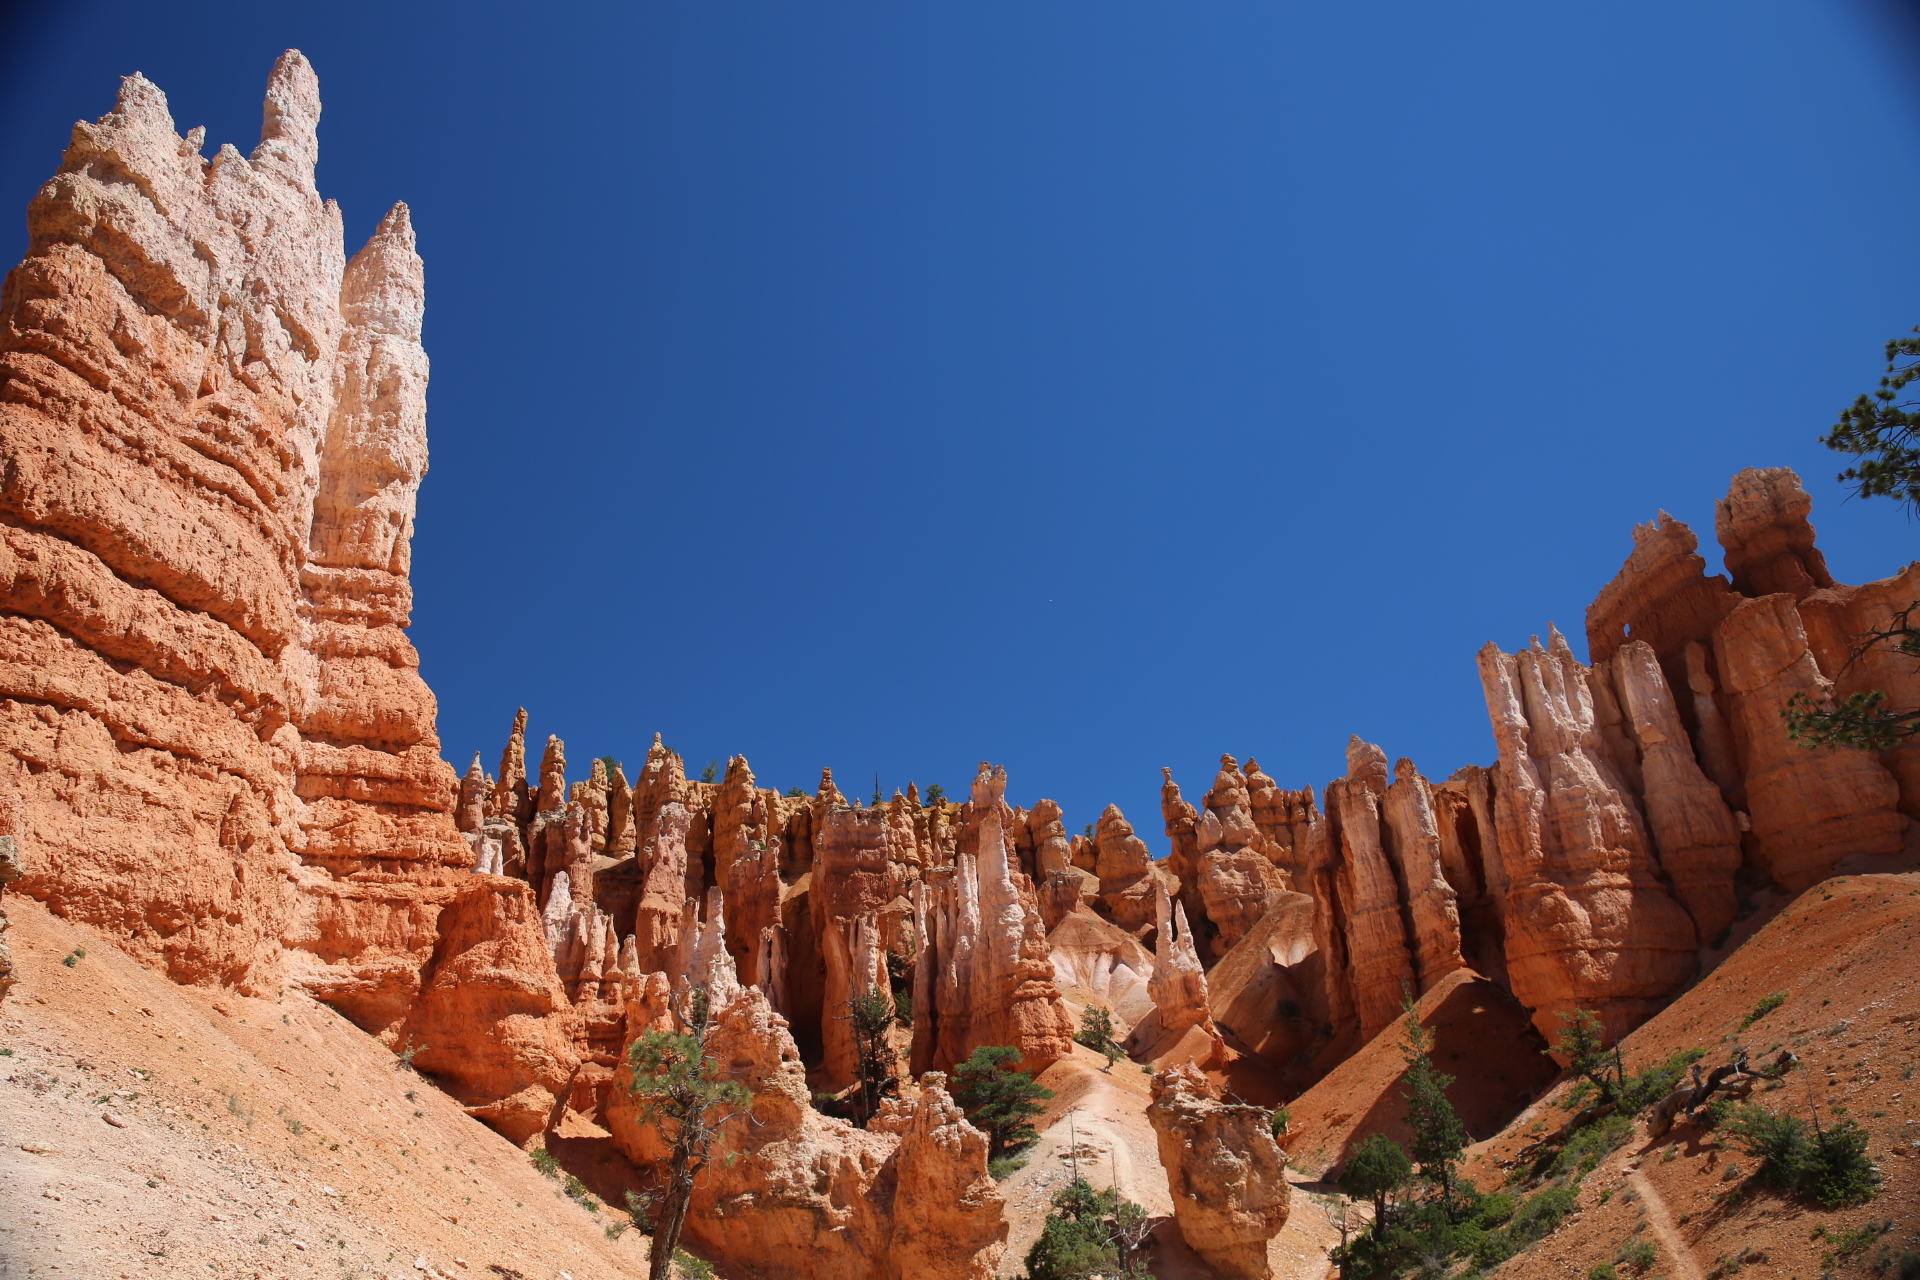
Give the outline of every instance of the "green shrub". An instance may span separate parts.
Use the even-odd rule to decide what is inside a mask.
[[[1092,1276],[1123,1277],[1127,1280],[1146,1280],[1147,1274],[1141,1254],[1150,1233],[1151,1219],[1143,1208],[1122,1198],[1114,1188],[1098,1192],[1084,1179],[1076,1178],[1052,1197],[1052,1209],[1026,1259],[1029,1280],[1082,1280]]]
[[[989,1174],[996,1181],[1001,1181],[1015,1172],[1027,1166],[1029,1162],[1027,1156],[1007,1156],[989,1160]]]
[[[1783,1005],[1787,999],[1787,992],[1774,992],[1762,998],[1750,1012],[1744,1016],[1738,1028],[1738,1032],[1745,1032],[1751,1025]]]
[[[1553,1232],[1578,1205],[1578,1191],[1574,1186],[1549,1187],[1520,1204],[1506,1230],[1511,1239],[1522,1247],[1544,1238]]]
[[[542,1174],[550,1179],[559,1180],[563,1174],[556,1158],[544,1148],[537,1148],[530,1152],[530,1159],[535,1168]]]
[[[1549,1167],[1550,1175],[1557,1176],[1570,1174],[1579,1178],[1591,1172],[1605,1156],[1632,1137],[1634,1129],[1631,1113],[1624,1108],[1575,1131]]]
[[[1029,1121],[1044,1112],[1041,1102],[1054,1096],[1053,1091],[1034,1083],[1032,1074],[1012,1069],[1021,1057],[1018,1050],[1010,1046],[981,1046],[976,1047],[968,1059],[954,1067],[952,1075],[952,1097],[966,1112],[970,1122],[988,1134],[990,1157],[1002,1157],[1037,1140],[1038,1134]]]
[[[1829,1208],[1863,1202],[1878,1193],[1878,1174],[1866,1153],[1870,1134],[1851,1118],[1836,1119],[1824,1126],[1811,1126],[1787,1112],[1771,1112],[1755,1104],[1741,1104],[1726,1120],[1725,1127],[1744,1152],[1761,1162],[1755,1176],[1761,1182],[1813,1200]]]
[[[1516,1207],[1515,1197],[1507,1193],[1495,1192],[1480,1198],[1476,1205],[1472,1220],[1483,1227],[1491,1229],[1505,1224],[1514,1214]]]
[[[1657,1251],[1650,1241],[1643,1239],[1636,1239],[1623,1246],[1618,1256],[1618,1262],[1636,1272],[1644,1274],[1657,1262]]]
[[[1587,1273],[1587,1280],[1618,1280],[1618,1272],[1612,1263],[1603,1262],[1594,1265]]]
[[[1285,1107],[1278,1107],[1270,1114],[1270,1130],[1276,1141],[1286,1133],[1290,1125],[1291,1114],[1289,1109]]]

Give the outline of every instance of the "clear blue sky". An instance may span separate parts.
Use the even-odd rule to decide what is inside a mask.
[[[428,269],[431,463],[415,536],[415,630],[450,759],[495,762],[516,705],[574,754],[639,758],[658,729],[693,765],[744,750],[766,784],[808,786],[831,763],[848,791],[938,781],[958,791],[980,758],[1009,766],[1013,799],[1058,798],[1073,829],[1117,800],[1159,847],[1158,766],[1201,792],[1220,752],[1254,753],[1284,785],[1324,784],[1355,731],[1438,776],[1494,755],[1472,655],[1489,638],[1511,649],[1556,620],[1578,644],[1584,607],[1629,551],[1629,528],[1666,507],[1711,538],[1713,500],[1740,466],[1792,464],[1808,479],[1828,559],[1844,581],[1884,576],[1913,556],[1916,532],[1893,507],[1842,499],[1817,433],[1878,374],[1879,344],[1920,321],[1920,101],[1902,31],[1863,0],[1276,4],[969,4],[267,5],[71,3],[0,30],[0,251],[18,258],[29,195],[55,168],[71,122],[109,110],[119,76],[139,68],[168,92],[178,124],[251,149],[266,71],[283,47],[303,48],[323,81],[321,189],[344,204],[351,253],[394,199],[410,202]]]

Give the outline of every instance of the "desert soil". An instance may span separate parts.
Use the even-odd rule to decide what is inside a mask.
[[[532,1167],[528,1155],[477,1122],[371,1038],[323,1006],[291,990],[267,1000],[177,986],[133,961],[100,933],[62,921],[31,900],[8,895],[9,939],[22,979],[0,1006],[0,1278],[96,1280],[200,1277],[473,1277],[485,1280],[605,1280],[646,1274],[646,1241],[631,1232],[613,1242],[602,1232],[610,1211],[588,1212]]]

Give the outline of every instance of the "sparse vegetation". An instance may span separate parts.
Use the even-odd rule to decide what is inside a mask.
[[[1743,1033],[1755,1023],[1783,1005],[1787,999],[1787,992],[1774,992],[1762,998],[1748,1014],[1744,1016],[1737,1031]]]
[[[1638,1274],[1644,1274],[1654,1266],[1658,1259],[1657,1251],[1650,1241],[1643,1239],[1633,1239],[1621,1248],[1617,1259],[1621,1265]]]
[[[885,1038],[895,1020],[896,1006],[889,992],[876,989],[857,995],[847,1001],[847,1013],[854,1035],[857,1060],[857,1087],[855,1093],[858,1123],[864,1127],[877,1112],[883,1091],[892,1082],[896,1064],[894,1051]]]
[[[680,1020],[687,1029],[684,1033],[646,1031],[629,1048],[630,1088],[639,1106],[639,1122],[656,1127],[669,1150],[660,1172],[659,1217],[654,1228],[648,1280],[666,1280],[696,1182],[713,1157],[713,1150],[725,1125],[748,1109],[751,1097],[739,1083],[724,1076],[721,1061],[710,1051],[711,1011],[707,990],[696,987],[687,992]]]
[[[1823,1253],[1821,1263],[1823,1270],[1830,1270],[1854,1256],[1863,1252],[1876,1240],[1893,1229],[1894,1223],[1891,1218],[1879,1221],[1871,1221],[1852,1229],[1830,1228],[1824,1224],[1816,1225],[1810,1235],[1811,1240],[1828,1242],[1832,1247]]]
[[[1863,498],[1889,497],[1906,506],[1911,516],[1920,510],[1920,402],[1900,402],[1900,393],[1920,375],[1920,337],[1902,337],[1885,344],[1886,368],[1876,391],[1858,396],[1820,442],[1857,460],[1836,477]],[[1854,692],[1837,705],[1797,692],[1780,712],[1790,738],[1807,748],[1852,747],[1875,753],[1889,751],[1920,731],[1920,708],[1887,708],[1887,693],[1877,689]],[[1883,627],[1868,629],[1857,638],[1843,671],[1875,647],[1884,646],[1907,658],[1920,660],[1920,627],[1913,619],[1919,600],[1892,614]]]
[[[1283,1137],[1290,1127],[1291,1115],[1290,1109],[1286,1107],[1276,1107],[1270,1115],[1269,1124],[1270,1130],[1276,1141]]]
[[[927,807],[937,806],[945,801],[946,793],[943,786],[938,783],[932,783],[927,789],[924,802]]]
[[[81,959],[85,958],[87,954],[84,948],[77,947],[61,959],[60,963],[64,966],[70,968],[75,968]]]

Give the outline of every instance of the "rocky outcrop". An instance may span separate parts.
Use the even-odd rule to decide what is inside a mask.
[[[1224,755],[1213,787],[1205,797],[1205,813],[1200,815],[1195,832],[1194,872],[1209,931],[1208,956],[1217,957],[1247,934],[1284,889],[1285,877],[1276,869],[1264,837],[1253,819],[1247,781],[1233,755]]]
[[[1132,934],[1086,909],[1069,912],[1048,934],[1047,945],[1056,980],[1062,988],[1074,988],[1108,1008],[1128,1027],[1142,1021],[1155,1007],[1149,984],[1154,968],[1153,957]]]
[[[1499,856],[1509,887],[1504,913],[1507,968],[1512,988],[1550,1040],[1559,1033],[1559,1014],[1580,1007],[1597,1011],[1612,1035],[1623,1034],[1657,1010],[1694,973],[1697,938],[1694,924],[1661,883],[1641,815],[1599,729],[1590,670],[1575,659],[1562,636],[1554,630],[1549,650],[1535,640],[1530,649],[1509,656],[1490,644],[1480,654],[1481,675],[1500,757],[1496,777],[1494,825]]]
[[[424,984],[411,1003],[399,1039],[414,1063],[481,1120],[521,1144],[545,1129],[577,1066],[569,1006],[527,884],[495,875],[471,877],[438,915],[438,936]]]
[[[1908,819],[1898,811],[1900,789],[1892,774],[1871,755],[1852,749],[1807,750],[1786,737],[1779,714],[1797,694],[1820,704],[1828,702],[1832,685],[1815,660],[1792,596],[1778,593],[1742,602],[1716,627],[1713,640],[1721,686],[1734,706],[1732,721],[1741,757],[1743,792],[1751,819],[1754,862],[1784,888],[1796,892],[1825,877],[1840,858],[1854,853],[1888,855],[1899,852]]]
[[[1313,897],[1286,891],[1259,922],[1207,973],[1208,1007],[1214,1023],[1272,1068],[1297,1074],[1330,1038],[1329,981],[1324,955],[1316,941],[1315,917],[1318,907]]]
[[[1012,842],[1006,830],[1005,771],[982,763],[972,786],[968,818],[953,874],[916,890],[915,918],[920,940],[918,964],[932,966],[925,986],[930,1005],[916,1004],[913,1065],[944,1069],[964,1059],[978,1045],[1010,1045],[1020,1049],[1022,1068],[1036,1073],[1070,1052],[1073,1023],[1056,987],[1044,927],[1030,882],[1014,879]]]
[[[1263,1280],[1270,1275],[1268,1244],[1285,1225],[1290,1209],[1290,1185],[1285,1175],[1286,1158],[1271,1134],[1266,1108],[1227,1102],[1197,1069],[1177,1065],[1154,1076],[1147,1116],[1154,1129],[1161,1163],[1167,1172],[1175,1218],[1185,1242],[1222,1276]]]
[[[733,1158],[714,1161],[697,1182],[685,1234],[697,1251],[734,1269],[775,1280],[823,1277],[836,1280],[986,1280],[999,1260],[1007,1234],[1003,1202],[986,1168],[986,1137],[968,1124],[934,1074],[862,1130],[814,1111],[797,1046],[760,989],[738,985],[724,946],[703,950],[704,983],[717,1004],[709,1048],[728,1078],[740,1084],[751,1098],[749,1111],[729,1122],[721,1140]],[[624,1066],[608,1099],[607,1122],[616,1148],[646,1168],[665,1154],[659,1131],[637,1111]],[[657,1010],[663,978],[648,989],[629,979],[629,1009],[676,1026],[673,1009]],[[629,1015],[630,1038],[646,1029]]]
[[[1207,979],[1182,904],[1171,901],[1163,885],[1156,885],[1156,950],[1148,985],[1154,1009],[1133,1027],[1124,1044],[1130,1053],[1158,1064],[1168,1062],[1196,1062],[1215,1067],[1226,1064],[1226,1046],[1211,1017]]]
[[[1381,831],[1401,886],[1410,928],[1413,955],[1420,993],[1430,989],[1446,974],[1464,966],[1461,950],[1461,926],[1456,893],[1444,871],[1441,839],[1430,787],[1408,758],[1400,758],[1395,764],[1395,781],[1385,790],[1380,807]]]
[[[1653,844],[1676,895],[1692,916],[1701,938],[1711,941],[1725,932],[1735,915],[1734,879],[1741,862],[1740,829],[1721,792],[1701,768],[1685,730],[1678,707],[1651,646],[1636,640],[1623,645],[1608,663],[1640,778],[1639,791]]]
[[[1100,902],[1108,917],[1125,930],[1137,933],[1153,922],[1155,882],[1150,851],[1116,805],[1108,805],[1095,826],[1093,842],[1096,853],[1096,873],[1099,878]]]
[[[1343,917],[1347,967],[1362,1038],[1370,1038],[1394,1019],[1416,978],[1400,900],[1400,886],[1383,846],[1379,803],[1388,786],[1385,752],[1353,736],[1348,747],[1349,771],[1347,777],[1328,784],[1326,795],[1340,850],[1332,885]]]

